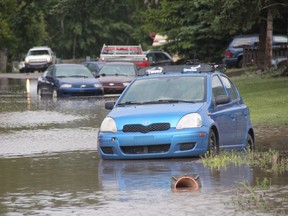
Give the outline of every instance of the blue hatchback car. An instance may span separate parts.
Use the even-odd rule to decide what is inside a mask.
[[[137,159],[160,158],[189,157],[210,154],[217,154],[221,149],[233,150],[254,150],[254,131],[250,120],[249,109],[244,103],[238,91],[233,83],[225,74],[215,71],[208,65],[167,66],[146,70],[147,74],[133,80],[120,96],[116,102],[106,102],[105,109],[112,109],[102,123],[98,135],[98,151],[102,159]]]

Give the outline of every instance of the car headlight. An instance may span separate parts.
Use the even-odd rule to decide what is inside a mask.
[[[48,63],[52,61],[52,59],[49,55],[49,57],[47,57],[47,61]]]
[[[192,128],[201,127],[202,125],[202,120],[201,116],[197,113],[190,113],[192,114],[188,114],[182,117],[178,123],[176,127],[177,131],[178,130],[186,128]]]
[[[72,84],[71,84],[65,83],[67,84],[63,84],[59,87],[62,88],[71,88],[72,86]]]
[[[93,85],[95,86],[93,87],[98,88],[102,88],[102,85],[97,83]]]
[[[116,123],[113,118],[109,117],[106,117],[101,124],[100,128],[100,132],[113,132],[113,133],[117,132],[117,128]]]
[[[131,83],[129,82],[125,82],[122,84],[126,87]]]

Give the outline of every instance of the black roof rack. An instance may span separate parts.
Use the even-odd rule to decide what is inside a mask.
[[[226,68],[224,65],[220,65],[213,63],[201,63],[201,61],[197,59],[192,59],[190,60],[186,60],[186,63],[181,65],[177,65],[157,66],[153,66],[139,69],[138,73],[140,76],[158,74],[183,73],[194,73],[213,72],[215,71],[224,72],[225,74]]]

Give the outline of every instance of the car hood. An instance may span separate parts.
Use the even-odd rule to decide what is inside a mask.
[[[136,77],[132,76],[101,76],[97,79],[101,82],[104,83],[110,83],[112,82],[117,83],[130,82]]]
[[[129,124],[141,124],[166,123],[170,123],[171,127],[176,127],[177,124],[181,117],[189,113],[193,113],[198,111],[203,105],[203,103],[197,103],[193,104],[189,103],[172,103],[168,104],[164,104],[142,105],[133,106],[131,105],[123,107],[117,107],[112,110],[108,115],[108,116],[113,118],[116,122],[118,130],[122,130],[123,126]]]

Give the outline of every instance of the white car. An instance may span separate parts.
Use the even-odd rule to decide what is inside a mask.
[[[55,64],[56,60],[56,57],[54,53],[51,49],[51,48],[45,46],[43,47],[34,47],[29,50],[25,58],[25,68],[26,72],[33,72],[37,70],[38,71],[45,71],[51,64]]]

